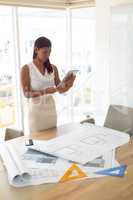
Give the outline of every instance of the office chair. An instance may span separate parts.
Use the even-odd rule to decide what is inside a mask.
[[[120,131],[125,132],[130,135],[130,138],[133,138],[133,108],[125,107],[127,106],[117,105],[110,105],[108,110],[104,124],[104,128],[105,127]],[[95,124],[95,119],[94,119],[89,116],[88,118],[80,122],[81,124],[86,123],[91,123]]]
[[[5,135],[5,139],[6,141],[12,139],[19,137],[24,136],[24,132],[21,130],[17,130],[9,128],[6,128]]]

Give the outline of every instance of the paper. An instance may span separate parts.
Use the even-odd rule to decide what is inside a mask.
[[[82,178],[97,178],[105,175],[98,174],[94,173],[96,172],[119,166],[119,165],[115,159],[115,148],[129,141],[129,137],[127,134],[113,130],[102,127],[98,127],[93,125],[85,126],[81,125],[76,132],[74,131],[70,133],[48,141],[40,141],[34,140],[34,146],[25,146],[25,138],[19,138],[15,139],[5,142],[0,142],[0,154],[4,162],[4,164],[7,170],[9,182],[12,185],[16,187],[21,187],[29,185],[36,185],[44,183],[56,183],[60,181],[65,174],[73,165],[73,162],[79,169],[78,173],[83,172],[87,176],[82,176]],[[77,179],[77,175],[75,173],[75,178],[70,179],[72,180]]]
[[[4,142],[0,144],[0,153],[2,158],[4,162],[4,164],[7,170],[9,182],[12,185],[16,187],[22,187],[30,185],[35,185],[47,183],[56,183],[60,181],[65,174],[66,172],[73,164],[71,161],[58,158],[58,157],[53,156],[46,153],[42,153],[35,150],[30,149],[26,146],[25,145],[25,139],[23,138],[19,138],[6,142]],[[90,162],[89,162],[84,165],[76,164],[74,162],[74,165],[77,165],[81,171],[82,171],[87,175],[83,177],[85,178],[94,178],[103,176],[104,175],[95,174],[94,172],[106,169],[106,163],[103,156],[101,156]],[[47,143],[44,141],[34,141],[35,144],[43,145],[43,146]],[[119,165],[116,162],[110,164],[117,167]],[[77,179],[77,176],[75,178],[69,179],[72,180]],[[80,175],[78,178],[81,178]]]
[[[8,175],[9,183],[14,186],[19,187],[25,186],[28,185],[33,185],[45,183],[51,183],[58,182],[58,180],[62,175],[66,169],[68,165],[65,165],[66,161],[64,162],[62,161],[60,166],[60,159],[54,156],[50,156],[50,155],[38,152],[34,150],[29,150],[25,145],[25,139],[20,138],[22,139],[18,139],[7,142],[4,142],[0,144],[0,153],[6,167]],[[60,168],[61,166],[62,165],[65,167]],[[63,172],[60,170],[64,170]]]
[[[50,140],[45,143],[45,145],[37,144],[38,143],[35,144],[31,147],[30,148],[34,149],[54,155],[61,158],[82,164],[84,164],[90,161],[94,160],[94,159],[111,151],[117,147],[122,145],[128,142],[130,138],[128,134],[110,129],[103,127],[96,126],[92,125],[85,126],[81,125],[81,126],[82,127],[75,131],[70,132],[70,133]]]

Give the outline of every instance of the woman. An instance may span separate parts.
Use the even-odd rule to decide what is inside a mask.
[[[50,63],[49,57],[51,52],[51,41],[48,39],[44,37],[40,37],[35,41],[34,48],[33,57],[33,61],[23,66],[21,72],[21,82],[24,95],[28,100],[28,120],[30,131],[30,132],[34,132],[44,130],[49,128],[56,127],[57,121],[57,116],[55,103],[53,98],[52,95],[53,94],[57,92],[62,93],[67,91],[72,87],[75,77],[74,75],[71,75],[69,79],[64,83],[62,88],[60,85],[59,85],[61,81],[60,80],[57,67]]]

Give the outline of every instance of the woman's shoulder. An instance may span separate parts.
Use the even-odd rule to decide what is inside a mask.
[[[21,67],[21,72],[26,72],[30,70],[27,68],[29,68],[27,64],[26,64]]]
[[[21,68],[21,70],[28,71],[30,70],[28,69],[32,66],[32,62],[28,62],[30,63],[24,64]]]
[[[28,68],[28,64],[25,64],[21,66],[21,69],[27,69]]]
[[[25,73],[23,74],[27,73],[25,74],[29,73],[29,71],[30,63],[26,64],[24,64],[21,68],[21,73]]]

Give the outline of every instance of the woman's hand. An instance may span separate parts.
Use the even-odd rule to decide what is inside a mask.
[[[57,91],[60,93],[63,93],[67,91],[68,90],[65,86],[64,83],[63,84],[59,84],[57,87]]]
[[[74,81],[76,77],[77,76],[72,75],[69,79],[70,80],[64,81],[61,85],[60,83],[57,87],[57,91],[60,93],[63,93],[69,90],[73,85]]]
[[[77,76],[73,75],[68,79],[70,80],[65,81],[65,87],[68,88],[72,87],[75,79],[76,77]]]
[[[46,94],[52,94],[56,92],[57,92],[57,88],[55,87],[49,87],[47,88],[42,91],[43,95]]]

